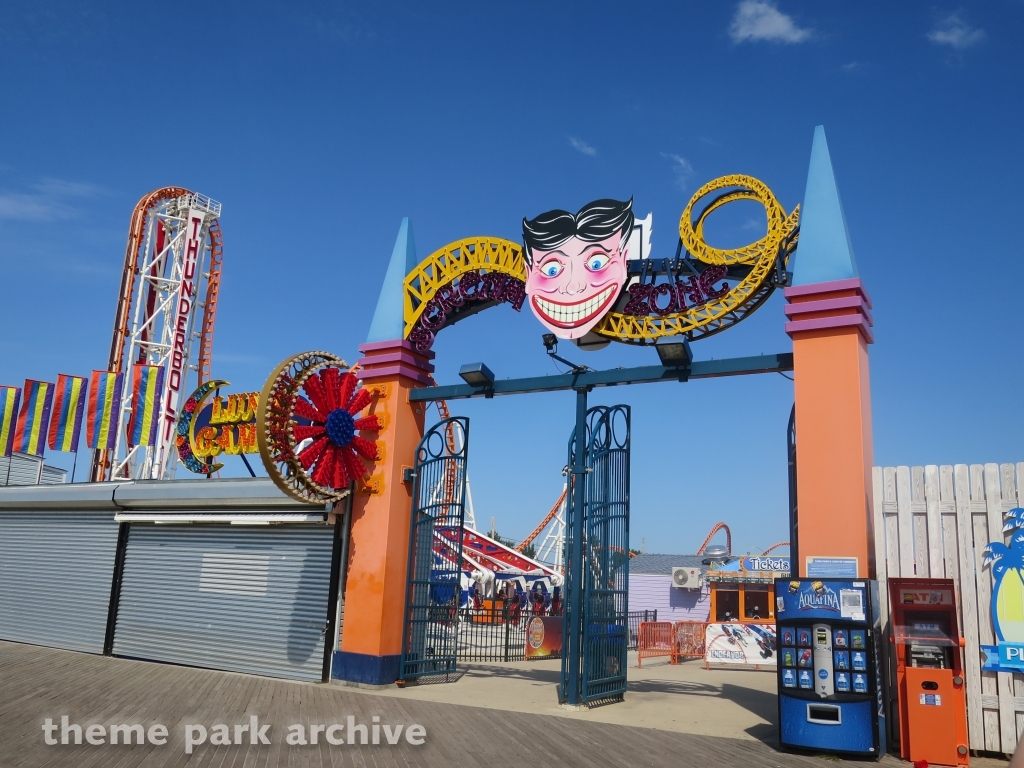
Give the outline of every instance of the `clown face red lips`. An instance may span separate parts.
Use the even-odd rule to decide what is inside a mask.
[[[563,328],[573,328],[586,323],[604,313],[615,297],[618,291],[618,284],[612,284],[595,296],[575,303],[567,303],[555,302],[533,294],[531,298],[535,310],[552,325]]]

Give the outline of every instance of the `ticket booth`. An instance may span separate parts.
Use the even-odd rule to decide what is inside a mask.
[[[889,580],[898,690],[901,758],[914,762],[924,760],[931,764],[956,766],[969,764],[965,690],[961,648],[965,645],[958,626],[954,584],[952,579],[904,579]]]
[[[775,603],[770,572],[748,573],[738,570],[707,570],[704,581],[709,585],[710,603],[707,621],[703,626],[703,654],[706,668],[723,666],[735,668],[741,666],[750,669],[774,668],[777,662],[777,641],[775,629]]]
[[[724,573],[709,571],[705,577],[710,586],[710,604],[709,621],[720,623],[736,622],[758,624],[774,624],[775,618],[773,594],[773,582],[769,579],[756,576],[750,577],[739,576],[735,573]]]

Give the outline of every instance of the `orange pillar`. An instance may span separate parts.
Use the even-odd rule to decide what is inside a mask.
[[[399,678],[410,538],[411,484],[404,481],[404,469],[414,466],[416,448],[424,433],[425,405],[409,403],[410,390],[431,384],[433,351],[420,352],[404,339],[404,278],[417,263],[411,224],[404,219],[391,255],[366,343],[362,345],[359,378],[374,395],[370,412],[385,419],[376,441],[383,447],[383,457],[376,462],[373,475],[358,488],[353,503],[341,648],[333,653],[332,678],[367,685],[391,685]]]
[[[358,361],[362,368],[358,375],[366,387],[376,394],[370,412],[386,420],[377,442],[385,446],[383,459],[376,464],[373,475],[358,489],[353,504],[341,650],[334,652],[332,678],[370,685],[391,685],[399,678],[410,535],[411,483],[404,481],[404,470],[413,466],[416,447],[424,433],[424,404],[409,402],[409,392],[430,382],[432,352],[417,353],[408,342],[398,340],[366,344],[360,347],[365,356]]]
[[[786,288],[786,332],[793,339],[797,489],[796,573],[803,577],[828,576],[862,578],[874,577],[871,472],[873,462],[868,345],[873,343],[871,303],[860,279],[822,125],[814,133],[797,250],[794,258],[791,287]]]
[[[793,340],[796,420],[798,529],[799,574],[807,577],[808,558],[818,558],[819,567],[827,567],[820,558],[856,558],[856,577],[871,578],[874,574],[874,551],[870,491],[873,460],[868,345],[872,343],[870,301],[858,278],[787,288],[784,295],[791,303],[784,309],[791,320],[785,328]]]

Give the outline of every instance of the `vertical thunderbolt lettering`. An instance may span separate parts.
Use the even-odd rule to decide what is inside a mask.
[[[195,276],[201,245],[203,214],[195,209],[190,209],[187,215],[188,225],[186,235],[185,253],[177,312],[174,324],[175,332],[174,343],[165,389],[162,439],[158,458],[162,464],[164,457],[163,453],[170,450],[178,415],[178,400],[182,381],[186,376],[185,361],[187,332],[195,304],[190,300],[196,294]]]

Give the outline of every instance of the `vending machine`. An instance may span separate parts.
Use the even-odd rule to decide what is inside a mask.
[[[901,757],[909,761],[954,766],[966,766],[969,762],[968,733],[962,651],[964,641],[959,631],[954,583],[951,579],[899,578],[889,580],[892,613],[891,620],[896,656]]]
[[[880,668],[881,650],[881,631],[877,583],[871,580],[819,579],[775,579],[778,656],[779,730],[781,747],[880,758],[885,752],[886,738],[882,672]]]

